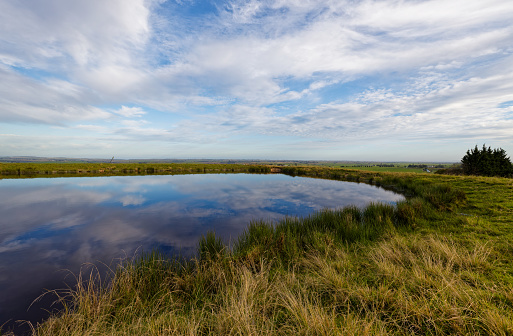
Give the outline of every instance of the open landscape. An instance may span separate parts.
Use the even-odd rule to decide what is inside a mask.
[[[261,221],[249,222],[245,233],[227,245],[209,231],[199,242],[196,257],[188,259],[163,254],[156,250],[126,259],[104,279],[97,278],[98,274],[78,275],[77,287],[48,294],[60,300],[65,307],[40,325],[34,326],[33,335],[69,335],[184,334],[268,335],[303,334],[435,335],[456,334],[510,335],[513,331],[513,266],[510,257],[513,250],[511,224],[513,220],[513,181],[508,178],[442,175],[438,174],[373,172],[337,168],[261,166],[259,171],[266,173],[278,168],[281,174],[367,183],[395,190],[408,197],[395,205],[373,204],[361,209],[353,207],[320,211],[304,218],[289,217],[276,223]],[[227,166],[211,165],[208,170],[222,172]],[[195,164],[181,169],[197,170]]]
[[[0,336],[279,335],[513,335],[513,165],[510,158],[513,148],[513,0],[108,0],[0,0]]]

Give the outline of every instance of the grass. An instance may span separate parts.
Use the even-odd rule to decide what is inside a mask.
[[[396,205],[372,204],[363,209],[352,207],[322,211],[305,218],[286,218],[277,223],[262,221],[250,223],[245,233],[228,247],[210,231],[199,241],[197,257],[189,260],[165,256],[156,251],[125,261],[103,282],[94,271],[87,280],[80,278],[77,287],[61,293],[59,298],[65,308],[34,329],[33,335],[374,335],[513,335],[513,229],[513,179],[396,173],[356,172],[342,169],[295,167],[284,169],[285,173],[312,177],[363,181],[403,192],[409,199]]]
[[[375,172],[407,172],[418,173],[422,173],[425,171],[421,168],[409,168],[406,166],[387,167],[371,166],[365,166],[345,165],[341,165],[337,167],[346,169],[357,170],[361,170]]]
[[[425,169],[419,166],[424,165],[432,172],[435,172],[441,169],[451,168],[455,164],[451,164],[445,163],[446,164],[434,163],[407,163],[403,162],[389,163],[382,164],[373,162],[361,163],[351,163],[329,162],[320,164],[316,164],[326,167],[337,168],[349,169],[354,170],[376,172],[391,172],[402,173],[406,172],[413,173],[424,173]]]

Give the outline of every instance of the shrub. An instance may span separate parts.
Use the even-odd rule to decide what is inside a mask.
[[[502,148],[495,149],[487,148],[484,144],[481,150],[476,145],[474,149],[468,151],[461,161],[464,174],[470,175],[491,176],[509,177],[513,175],[513,166],[510,159]]]

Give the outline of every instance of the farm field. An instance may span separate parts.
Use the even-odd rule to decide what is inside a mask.
[[[305,335],[358,334],[381,335],[509,335],[513,333],[513,229],[513,179],[414,173],[395,173],[305,166],[301,167],[279,167],[283,174],[369,183],[402,192],[409,198],[395,206],[375,204],[363,209],[351,207],[330,211],[322,211],[306,218],[289,218],[277,223],[262,221],[251,223],[246,232],[227,247],[211,232],[198,243],[198,257],[188,261],[161,255],[158,250],[134,260],[128,260],[112,274],[110,281],[84,281],[76,288],[60,295],[67,308],[35,329],[34,335],[123,335],[132,334],[191,335]]]
[[[359,170],[377,172],[395,172],[406,173],[410,172],[415,173],[423,173],[427,172],[426,169],[433,173],[441,169],[449,168],[455,164],[444,163],[446,164],[434,163],[406,163],[402,162],[400,163],[386,163],[382,164],[376,163],[349,164],[345,163],[331,164],[325,164],[326,167],[338,168]]]

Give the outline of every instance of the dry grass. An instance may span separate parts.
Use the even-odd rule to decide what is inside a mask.
[[[513,331],[513,290],[511,286],[482,282],[480,276],[487,273],[494,263],[490,260],[491,247],[480,243],[470,250],[444,237],[433,236],[417,237],[396,235],[373,246],[331,246],[322,253],[313,252],[305,256],[290,269],[276,269],[277,262],[261,260],[251,266],[227,256],[203,262],[179,274],[164,267],[160,269],[163,279],[154,297],[140,297],[145,285],[134,282],[137,267],[116,273],[109,291],[93,285],[84,285],[69,293],[78,304],[65,310],[61,316],[52,318],[39,327],[35,334],[42,335],[305,335],[511,335]],[[121,293],[112,288],[130,288],[131,294]]]
[[[360,318],[358,325],[371,325],[385,329],[387,334],[402,334],[435,335],[458,334],[506,335],[513,333],[513,316],[511,296],[511,287],[481,282],[479,276],[487,273],[492,266],[490,256],[491,248],[479,243],[473,250],[469,250],[445,238],[433,236],[421,238],[396,236],[391,239],[381,242],[367,252],[360,250],[352,255],[346,251],[336,250],[331,258],[314,254],[302,262],[310,274],[306,278],[303,290],[323,299],[324,304],[343,317],[350,316]],[[499,301],[500,293],[507,294]]]

